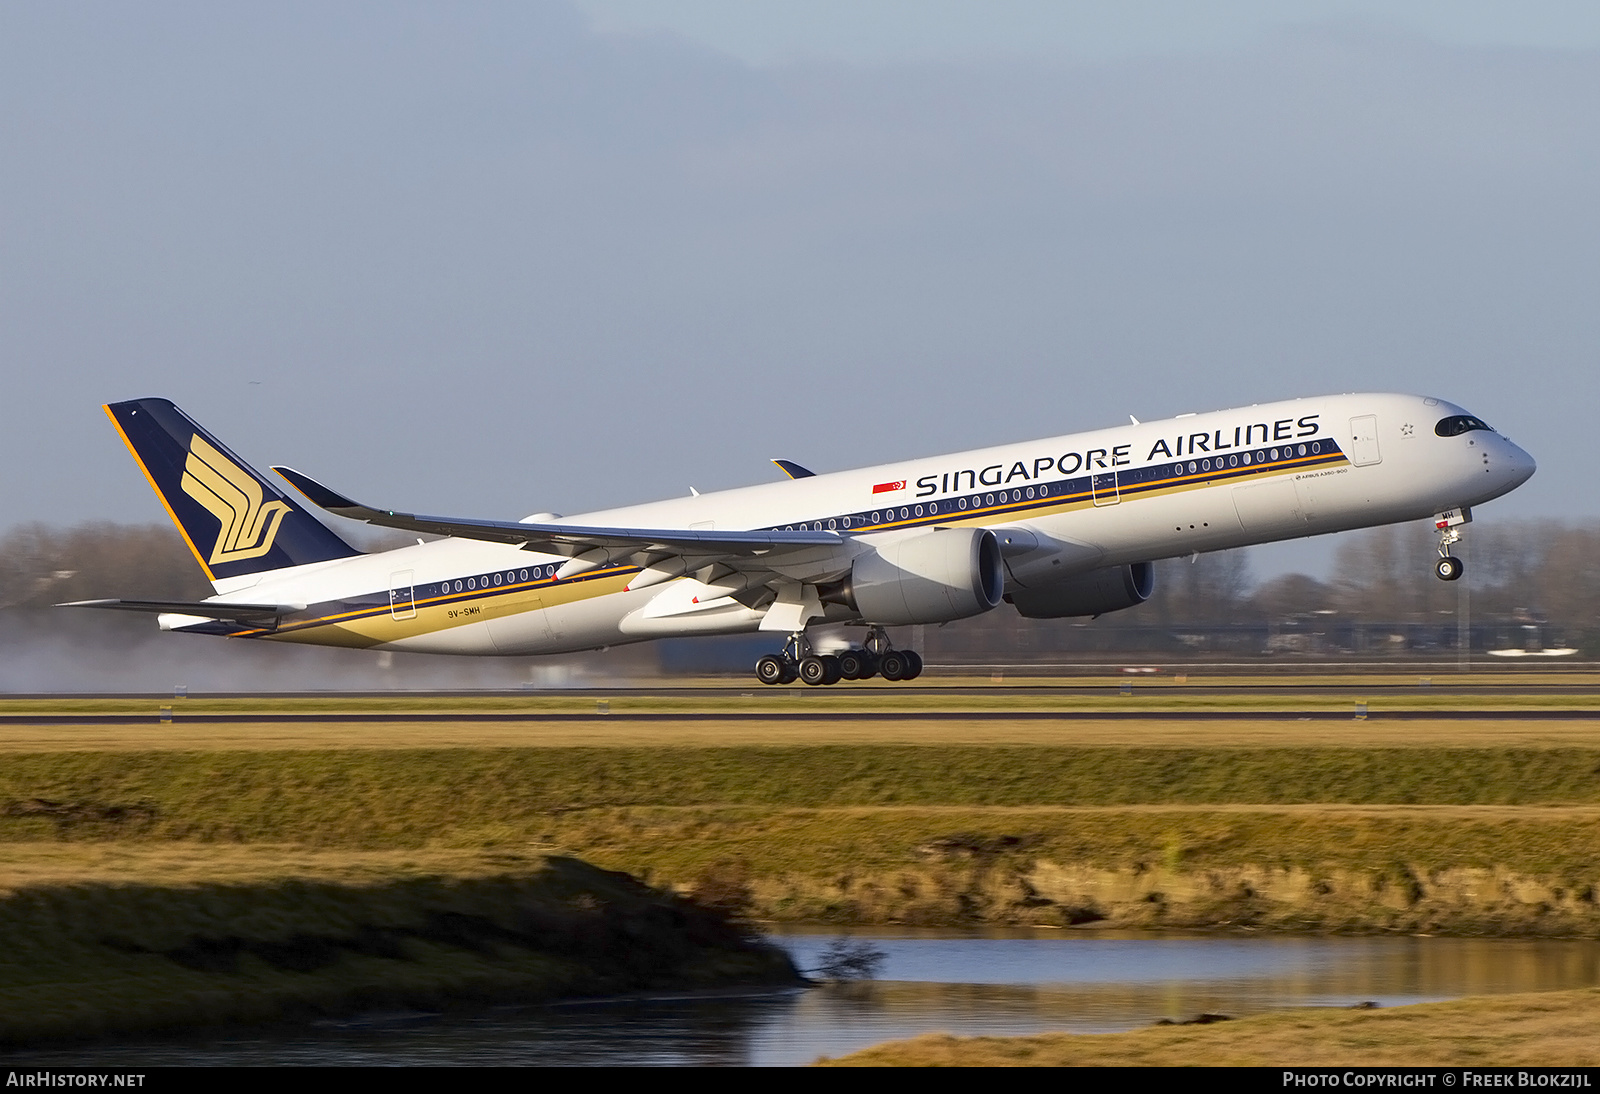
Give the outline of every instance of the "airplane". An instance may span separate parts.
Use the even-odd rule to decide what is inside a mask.
[[[1095,616],[1136,606],[1153,593],[1153,560],[1431,517],[1439,534],[1436,576],[1459,580],[1464,563],[1450,552],[1477,506],[1517,488],[1536,471],[1529,454],[1463,408],[1433,397],[1347,393],[1143,422],[1092,432],[827,474],[775,459],[787,480],[565,518],[546,513],[512,521],[423,516],[364,505],[287,466],[272,468],[311,504],[337,516],[441,538],[381,552],[360,552],[166,399],[145,398],[103,407],[217,591],[203,601],[94,600],[69,605],[154,613],[165,631],[374,649],[480,655],[549,655],[667,637],[763,632],[783,642],[754,665],[762,684],[830,685],[844,679],[914,680],[923,668],[918,652],[892,646],[887,627],[955,621],[1010,605],[1026,619]],[[822,652],[807,636],[813,625],[863,626],[864,639],[838,655]]]

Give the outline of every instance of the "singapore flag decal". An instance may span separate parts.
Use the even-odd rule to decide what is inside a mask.
[[[874,495],[884,493],[899,491],[905,489],[907,484],[906,480],[900,480],[891,482],[881,483],[874,486],[872,492]]]

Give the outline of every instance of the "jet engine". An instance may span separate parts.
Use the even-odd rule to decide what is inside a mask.
[[[845,605],[858,613],[865,622],[881,625],[937,623],[978,615],[995,607],[1003,600],[1004,569],[999,545],[993,532],[979,528],[937,529],[883,545],[856,558],[847,579],[822,591],[823,602]]]
[[[1097,569],[1042,586],[1027,588],[1016,588],[1006,596],[1022,616],[1033,618],[1056,618],[1078,616],[1095,616],[1141,604],[1151,596],[1154,583],[1154,565],[1150,561]]]

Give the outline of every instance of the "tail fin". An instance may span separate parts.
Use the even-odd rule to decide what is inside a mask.
[[[361,554],[245,463],[167,399],[143,399],[105,405],[105,410],[212,582],[265,571]]]

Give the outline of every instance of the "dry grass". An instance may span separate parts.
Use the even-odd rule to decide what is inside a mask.
[[[413,845],[360,845],[348,819],[299,840],[94,839],[0,843],[0,892],[85,884],[182,886],[310,880],[365,886],[385,879],[430,876],[469,878],[511,871],[554,850],[682,888],[721,864],[738,863],[753,891],[756,915],[775,921],[869,924],[1062,923],[1074,907],[1094,906],[1108,927],[1199,927],[1246,924],[1261,929],[1459,933],[1479,935],[1594,936],[1600,929],[1592,894],[1600,887],[1600,807],[1236,806],[1209,808],[1154,806],[972,808],[949,806],[779,808],[756,806],[600,807],[500,819],[471,812],[444,826],[428,813],[396,831]],[[376,815],[364,819],[380,829],[391,821]]]
[[[41,752],[191,751],[619,747],[723,747],[829,745],[1025,745],[1056,747],[1295,747],[1380,748],[1600,747],[1600,720],[1534,721],[1509,716],[1492,720],[1425,719],[1416,721],[1255,719],[1198,722],[1107,720],[1088,717],[1057,720],[929,719],[913,715],[891,720],[851,718],[847,715],[770,721],[720,720],[713,715],[679,720],[635,721],[622,716],[597,716],[558,722],[343,722],[250,723],[99,726],[0,725],[0,753]]]
[[[17,890],[88,885],[144,885],[181,888],[219,884],[252,884],[290,879],[360,886],[405,879],[434,877],[475,878],[536,871],[546,857],[536,845],[513,848],[436,847],[399,850],[325,850],[296,845],[255,844],[241,845],[173,841],[153,844],[113,843],[0,843],[0,898]]]
[[[0,840],[211,840],[371,847],[420,846],[458,831],[498,825],[525,832],[553,817],[602,809],[660,807],[1047,806],[1290,804],[1521,805],[1600,805],[1600,748],[1181,748],[1008,745],[923,745],[566,748],[369,750],[84,751],[12,754],[0,768]]]
[[[1307,1010],[1259,1016],[1205,1026],[1160,1027],[1115,1034],[1089,1035],[1053,1034],[1012,1038],[961,1038],[937,1034],[877,1046],[838,1059],[818,1061],[827,1066],[1097,1066],[1415,1067],[1600,1066],[1600,989],[1483,997],[1373,1011]]]

